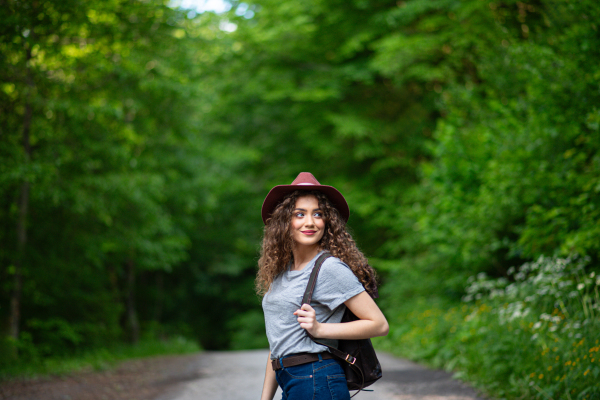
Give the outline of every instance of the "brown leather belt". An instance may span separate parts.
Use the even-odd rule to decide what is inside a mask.
[[[284,367],[290,367],[304,364],[312,362],[319,361],[319,353],[304,353],[299,355],[283,358],[282,362],[280,362],[280,359],[275,359],[271,361],[274,372],[281,369]],[[321,359],[331,359],[334,357],[328,352],[321,352]]]

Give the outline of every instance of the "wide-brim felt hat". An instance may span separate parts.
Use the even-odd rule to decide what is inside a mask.
[[[312,174],[308,172],[301,172],[290,185],[279,185],[272,188],[264,200],[262,207],[262,218],[265,225],[276,207],[283,199],[286,195],[297,190],[303,190],[310,191],[314,190],[319,191],[325,194],[332,204],[338,211],[345,222],[347,222],[349,217],[349,207],[343,195],[334,187],[320,184]]]

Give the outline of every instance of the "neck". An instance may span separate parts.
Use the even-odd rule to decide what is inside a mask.
[[[314,246],[299,246],[295,245],[292,251],[294,260],[294,264],[292,268],[295,270],[302,270],[321,250],[319,246],[315,244]]]

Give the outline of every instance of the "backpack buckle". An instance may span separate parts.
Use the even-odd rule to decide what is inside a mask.
[[[352,356],[349,354],[348,354],[345,359],[345,361],[352,365],[354,365],[356,361],[356,358]]]

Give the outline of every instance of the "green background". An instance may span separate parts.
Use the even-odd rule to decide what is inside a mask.
[[[3,334],[0,349],[3,377],[19,374],[17,366],[29,366],[130,343],[184,338],[210,350],[266,347],[260,299],[252,290],[263,227],[259,210],[265,195],[273,185],[290,183],[301,170],[313,173],[321,183],[338,187],[352,208],[349,226],[357,242],[381,276],[381,305],[391,324],[390,336],[375,343],[389,351],[453,370],[496,396],[511,398],[594,398],[598,393],[598,292],[600,234],[600,7],[595,0],[482,1],[478,0],[331,0],[231,2],[231,11],[222,14],[189,12],[160,1],[90,0],[3,0],[0,9],[0,322]],[[500,310],[530,309],[507,322]]]

